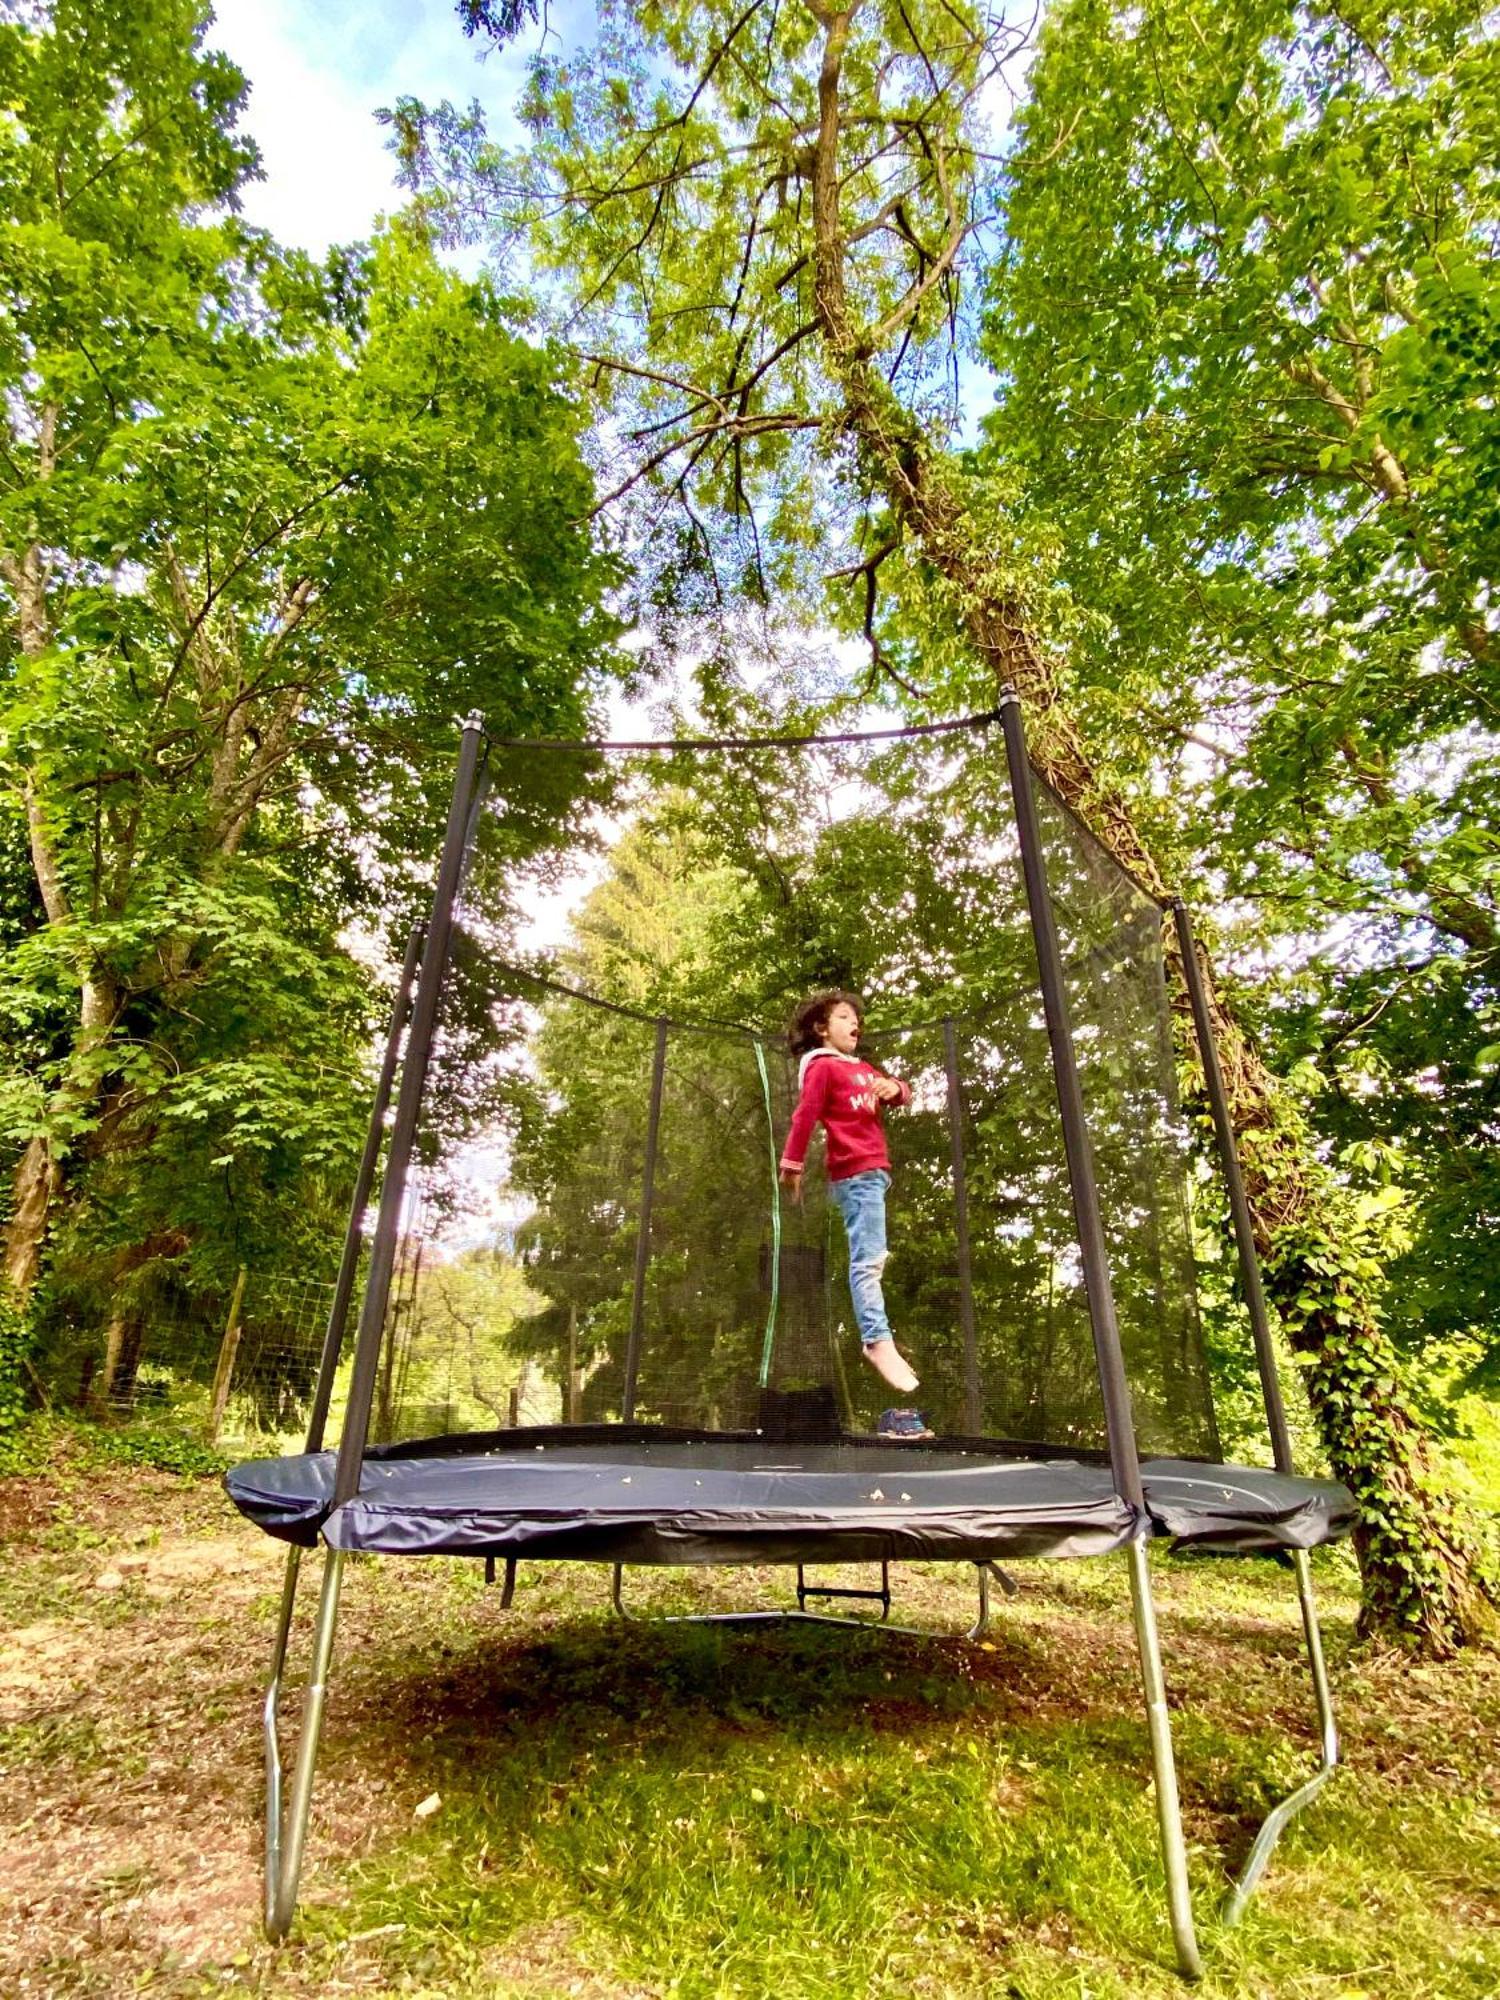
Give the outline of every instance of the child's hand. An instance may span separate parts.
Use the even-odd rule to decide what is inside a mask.
[[[784,1165],[779,1167],[779,1178],[781,1185],[791,1190],[793,1202],[800,1204],[802,1199],[803,1168]]]
[[[876,1077],[873,1087],[875,1095],[883,1102],[890,1102],[900,1097],[902,1093],[900,1084],[888,1077],[881,1075]]]

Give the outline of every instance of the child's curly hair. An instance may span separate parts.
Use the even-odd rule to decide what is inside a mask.
[[[862,1028],[864,1020],[864,1009],[861,999],[852,992],[836,989],[822,991],[808,998],[797,1007],[788,1028],[788,1042],[793,1055],[798,1056],[820,1047],[823,1039],[818,1030],[826,1028],[831,1010],[840,1003],[853,1007]]]

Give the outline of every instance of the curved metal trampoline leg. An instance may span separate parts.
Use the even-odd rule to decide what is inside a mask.
[[[978,1614],[975,1622],[964,1634],[970,1642],[981,1638],[987,1630],[990,1621],[989,1578],[987,1565],[982,1562],[975,1564],[978,1590]]]
[[[981,1638],[987,1630],[990,1622],[990,1605],[989,1584],[991,1577],[1000,1584],[1003,1594],[1010,1599],[1019,1596],[1019,1586],[1014,1578],[991,1559],[987,1558],[975,1563],[978,1588],[978,1616],[975,1624],[966,1631],[965,1638],[971,1641]]]
[[[626,1610],[622,1600],[623,1576],[624,1565],[616,1562],[612,1568],[611,1603],[616,1614],[622,1619],[628,1621],[632,1619],[632,1614]]]
[[[1180,1974],[1189,1979],[1201,1978],[1202,1965],[1196,1938],[1188,1876],[1186,1848],[1178,1794],[1169,1716],[1145,1543],[1136,1540],[1128,1548],[1133,1612],[1141,1662],[1151,1747],[1159,1831],[1170,1920]]]
[[[344,1552],[327,1552],[313,1640],[313,1655],[287,1812],[282,1811],[282,1769],[279,1735],[279,1699],[292,1622],[302,1551],[294,1547],[289,1554],[263,1716],[266,1772],[265,1871],[264,1927],[269,1941],[280,1942],[289,1931],[295,1910],[338,1609]]]
[[[1224,1904],[1223,1919],[1227,1926],[1240,1920],[1285,1827],[1319,1792],[1333,1774],[1339,1762],[1339,1742],[1312,1591],[1309,1559],[1306,1551],[1293,1551],[1302,1621],[1315,1693],[1321,1734],[1319,1767],[1310,1778],[1271,1811],[1259,1830],[1246,1863]]]

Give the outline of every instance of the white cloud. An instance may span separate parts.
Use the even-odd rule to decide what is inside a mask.
[[[431,100],[447,96],[462,104],[477,95],[503,133],[527,50],[481,59],[458,25],[452,0],[218,0],[207,44],[223,49],[245,73],[252,88],[243,124],[262,150],[265,179],[244,190],[245,215],[283,242],[320,254],[332,244],[367,237],[377,216],[398,207],[403,197],[395,185],[393,160],[374,112],[404,93]]]

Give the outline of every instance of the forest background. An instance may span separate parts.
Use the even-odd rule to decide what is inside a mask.
[[[527,5],[461,5],[452,32],[530,52],[518,146],[492,137],[481,107],[396,100],[385,115],[411,204],[369,239],[317,259],[280,247],[236,211],[256,159],[238,124],[246,86],[194,2],[12,4],[0,20],[5,221],[0,576],[8,622],[0,831],[7,1221],[0,1425],[107,1394],[163,1307],[207,1331],[177,1369],[203,1390],[241,1272],[332,1274],[393,967],[428,880],[459,715],[477,706],[503,735],[589,733],[618,688],[717,728],[952,716],[1020,687],[1043,774],[1147,888],[1180,890],[1205,917],[1255,1216],[1291,1374],[1305,1381],[1318,1448],[1358,1494],[1369,1619],[1443,1652],[1481,1628],[1496,1588],[1484,1489],[1464,1491],[1454,1456],[1482,1465],[1500,1360],[1496,1256],[1496,515],[1500,69],[1484,9],[1058,4],[1042,25],[957,5],[611,7],[547,32]],[[887,982],[795,789],[741,780],[652,801],[591,906],[572,965],[637,1006],[723,996],[768,1013],[807,984]],[[501,936],[557,878],[605,774],[522,767]],[[902,863],[873,833],[848,855],[849,879],[878,894]],[[486,1127],[485,1093],[453,1093],[449,1149]],[[684,923],[714,882],[750,925]],[[983,980],[984,935],[966,937],[965,978]]]

